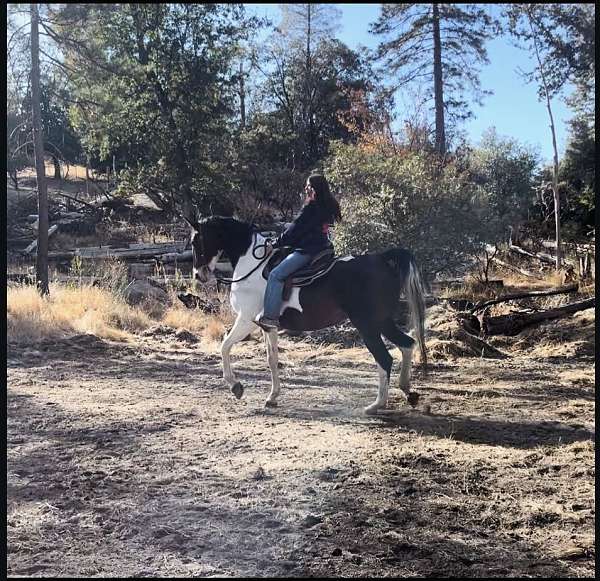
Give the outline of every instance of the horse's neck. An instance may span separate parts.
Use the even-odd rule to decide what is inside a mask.
[[[251,242],[245,253],[240,256],[234,271],[234,278],[238,276],[239,273],[244,274],[248,272],[260,262],[264,256],[266,238],[259,233],[255,233],[252,237]],[[254,257],[253,249],[258,246],[263,246],[255,253],[260,257],[258,258]]]

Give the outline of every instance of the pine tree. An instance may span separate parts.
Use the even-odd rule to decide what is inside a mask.
[[[434,100],[435,115],[436,151],[442,155],[446,152],[446,113],[453,119],[465,119],[471,115],[464,97],[464,88],[469,87],[478,103],[486,92],[481,89],[476,64],[488,62],[485,42],[495,30],[495,21],[480,5],[468,4],[382,4],[381,14],[376,22],[371,25],[371,32],[388,38],[378,45],[377,57],[394,81],[394,87],[399,88],[414,82],[423,83],[429,86]]]

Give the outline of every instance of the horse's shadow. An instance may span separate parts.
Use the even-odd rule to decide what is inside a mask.
[[[509,421],[504,419],[453,415],[437,415],[419,407],[414,408],[407,405],[403,408],[380,410],[376,415],[366,415],[361,408],[355,408],[335,406],[313,407],[290,407],[267,408],[254,411],[256,415],[276,416],[293,421],[318,421],[339,424],[345,423],[411,432],[424,436],[431,436],[450,439],[467,443],[510,447],[522,449],[535,448],[542,445],[546,446],[561,445],[582,441],[592,440],[596,437],[594,431],[581,426],[572,426],[560,422],[540,421]]]

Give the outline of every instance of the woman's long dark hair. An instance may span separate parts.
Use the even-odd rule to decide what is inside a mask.
[[[315,202],[320,209],[324,217],[332,223],[342,220],[341,212],[339,204],[335,197],[331,194],[328,182],[322,174],[314,173],[309,176],[308,181],[316,193]]]

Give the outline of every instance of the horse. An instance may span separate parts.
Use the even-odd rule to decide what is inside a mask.
[[[293,287],[291,294],[282,304],[280,318],[281,329],[293,331],[308,331],[322,329],[349,320],[357,329],[377,364],[379,383],[377,399],[363,410],[367,414],[374,414],[387,406],[391,371],[393,360],[382,339],[382,335],[399,348],[402,354],[402,365],[398,384],[406,401],[414,407],[419,395],[410,391],[411,366],[415,339],[401,330],[393,319],[402,290],[406,293],[412,323],[420,350],[422,366],[426,369],[427,359],[424,334],[425,302],[424,284],[412,252],[399,248],[392,248],[382,252],[355,256],[338,257],[325,274],[317,278],[307,286]],[[222,255],[229,259],[234,269],[231,282],[230,304],[237,316],[233,326],[225,336],[221,346],[223,378],[238,399],[242,397],[244,388],[231,369],[230,354],[232,347],[256,329],[256,321],[263,311],[263,303],[267,282],[262,271],[273,250],[268,241],[254,225],[230,217],[213,216],[197,220],[186,220],[192,229],[193,281],[207,284],[215,275],[216,264]],[[263,331],[272,382],[271,390],[265,403],[267,407],[275,407],[281,390],[278,372],[278,331]]]

